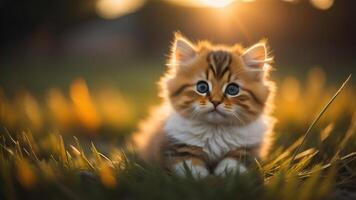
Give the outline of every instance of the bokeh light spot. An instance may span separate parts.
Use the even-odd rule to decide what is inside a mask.
[[[78,79],[73,82],[73,83],[70,88],[70,96],[73,102],[74,108],[80,121],[82,122],[84,126],[90,129],[97,129],[100,125],[100,120],[97,112],[91,97],[87,86],[85,81],[82,79]]]
[[[310,0],[311,4],[315,7],[321,10],[325,10],[329,9],[333,6],[334,2],[334,0]]]
[[[96,11],[99,16],[105,19],[113,19],[133,12],[140,8],[143,4],[144,4],[145,0],[98,0],[96,4]]]
[[[200,7],[204,7],[219,8],[223,8],[231,4],[237,0],[166,0],[172,3],[185,6]]]

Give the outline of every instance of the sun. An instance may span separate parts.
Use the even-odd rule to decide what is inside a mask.
[[[232,3],[235,0],[199,0],[202,5],[210,7],[221,8],[225,7]]]

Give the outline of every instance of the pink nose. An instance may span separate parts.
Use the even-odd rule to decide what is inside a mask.
[[[215,108],[222,102],[218,101],[211,101],[211,102],[214,106]]]

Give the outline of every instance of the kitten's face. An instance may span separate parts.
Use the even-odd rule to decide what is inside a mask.
[[[243,50],[237,46],[231,47],[213,46],[207,43],[201,43],[196,46],[180,36],[177,37],[173,49],[173,54],[170,63],[171,70],[166,75],[163,82],[168,97],[174,109],[184,117],[216,124],[225,124],[244,125],[256,119],[263,111],[270,92],[269,84],[264,80],[265,67],[265,63],[269,61],[266,56],[265,44],[258,44],[246,50]]]

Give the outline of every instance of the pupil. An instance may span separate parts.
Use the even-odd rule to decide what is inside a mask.
[[[231,84],[233,85],[229,85],[227,88],[226,92],[230,95],[236,95],[238,93],[239,89],[237,85]]]
[[[200,82],[198,82],[197,87],[198,92],[202,93],[206,93],[208,90],[208,86],[206,82],[202,81]]]
[[[235,91],[235,87],[231,86],[230,89],[230,93],[235,93],[236,89]]]

